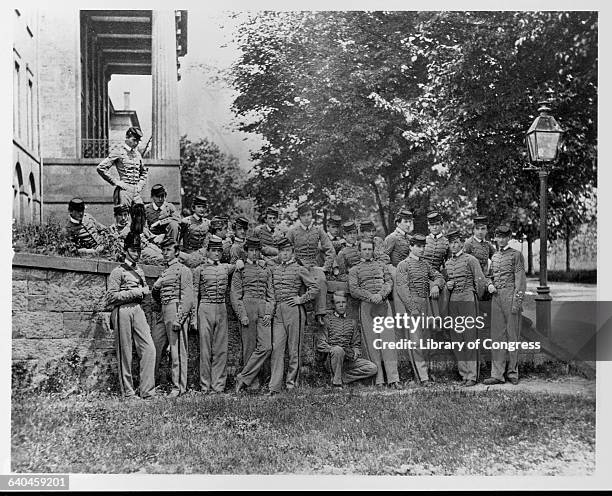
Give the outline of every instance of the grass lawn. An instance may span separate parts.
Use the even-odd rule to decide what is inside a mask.
[[[298,474],[433,475],[585,475],[595,472],[595,399],[576,395],[540,394],[495,390],[473,392],[437,386],[410,392],[376,392],[368,388],[352,388],[337,392],[326,388],[312,389],[306,388],[277,397],[223,395],[207,396],[191,393],[175,400],[164,398],[140,402],[123,402],[112,396],[14,396],[12,406],[12,470],[17,472],[102,473]]]

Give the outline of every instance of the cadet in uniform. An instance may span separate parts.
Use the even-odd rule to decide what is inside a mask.
[[[315,226],[312,210],[308,203],[304,202],[297,208],[299,219],[288,231],[286,237],[294,247],[295,256],[310,272],[314,278],[318,288],[317,297],[315,301],[315,314],[318,318],[319,323],[322,323],[322,317],[327,311],[327,290],[326,273],[331,270],[335,255],[334,249],[329,238],[321,226]],[[316,266],[320,246],[324,254],[325,260],[323,267]]]
[[[272,258],[278,256],[277,242],[282,236],[276,228],[278,221],[279,213],[278,209],[269,206],[266,211],[265,222],[254,229],[254,236],[260,239],[261,243],[261,254],[263,255],[264,259],[270,262]]]
[[[169,237],[176,242],[178,242],[180,229],[179,225],[181,218],[176,208],[173,204],[166,201],[166,191],[163,185],[157,184],[151,188],[151,196],[152,202],[146,205],[145,212],[148,227],[151,232],[156,235],[164,234],[166,238]]]
[[[130,218],[129,207],[121,204],[114,206],[114,213],[115,223],[109,226],[109,233],[115,241],[116,247],[117,261],[123,261],[123,255],[122,248],[125,238],[130,231]],[[140,261],[146,264],[161,265],[164,261],[162,250],[157,245],[153,243],[154,235],[145,227],[141,236],[141,245],[142,249]]]
[[[410,240],[414,225],[413,216],[412,212],[402,207],[396,214],[394,219],[396,227],[395,231],[390,234],[385,238],[384,247],[385,253],[389,256],[391,267],[389,269],[393,282],[393,309],[396,314],[406,314],[406,309],[402,301],[397,292],[397,285],[396,276],[398,264],[406,258],[410,252]],[[404,334],[404,338],[409,337]]]
[[[461,317],[471,317],[475,320],[478,315],[478,298],[482,297],[486,287],[487,282],[477,259],[471,255],[465,253],[463,249],[463,242],[461,234],[457,229],[448,233],[449,246],[452,256],[446,262],[446,287],[450,294],[448,306],[448,315],[454,318]],[[478,379],[478,353],[476,349],[472,350],[467,348],[469,342],[475,343],[478,336],[478,328],[466,325],[464,329],[451,331],[451,337],[453,341],[465,343],[463,349],[455,352],[459,373],[462,378],[462,385],[469,387],[474,386]]]
[[[349,270],[349,287],[351,296],[361,301],[360,306],[360,319],[362,327],[365,347],[367,351],[369,360],[375,363],[377,367],[377,373],[375,381],[377,386],[384,387],[386,372],[386,381],[389,386],[397,389],[401,389],[397,367],[397,350],[387,348],[375,349],[374,341],[380,338],[384,342],[395,342],[395,328],[385,328],[379,333],[374,333],[373,322],[375,317],[387,317],[392,315],[390,304],[387,299],[392,290],[392,280],[387,266],[381,261],[373,258],[374,245],[372,241],[361,239],[360,244],[361,261]]]
[[[169,237],[162,244],[163,255],[167,266],[154,284],[152,295],[161,306],[161,312],[164,324],[163,328],[153,327],[153,339],[156,350],[156,376],[163,353],[168,345],[170,350],[172,390],[168,396],[175,397],[185,393],[187,389],[188,344],[187,337],[189,318],[194,301],[192,274],[188,268],[179,262],[177,257],[179,252],[178,245]],[[163,334],[158,331],[163,330]]]
[[[273,342],[271,362],[270,396],[281,392],[283,379],[285,350],[288,346],[288,367],[285,382],[287,389],[292,389],[299,385],[299,375],[301,342],[306,316],[303,304],[317,297],[318,287],[312,274],[307,268],[298,263],[294,256],[293,246],[288,238],[282,238],[277,245],[279,252],[279,263],[272,266],[273,292],[275,304],[275,310],[273,318]],[[304,295],[299,295],[302,286],[307,286]]]
[[[114,148],[110,153],[110,155],[97,166],[97,172],[104,180],[114,186],[113,200],[115,205],[124,204],[131,207],[133,202],[142,203],[140,194],[146,184],[148,171],[144,166],[141,155],[137,147],[143,135],[142,131],[136,127],[131,127],[127,130],[125,142],[122,146]],[[113,165],[115,166],[119,176],[118,180],[113,179],[109,172]]]
[[[242,267],[242,262],[238,261],[236,265],[221,263],[222,243],[221,239],[215,236],[211,236],[208,245],[208,259],[194,270],[194,286],[197,296],[197,316],[200,345],[200,381],[201,391],[206,393],[212,390],[219,393],[223,392],[226,384],[226,368],[228,345],[228,327],[225,294],[228,286],[229,276],[234,270],[236,266]]]
[[[344,384],[376,375],[378,367],[371,361],[361,358],[361,343],[360,330],[356,320],[347,317],[346,312],[347,301],[346,294],[342,291],[336,291],[333,296],[335,310],[324,317],[324,325],[319,334],[317,347],[318,351],[328,356],[328,364],[332,377],[332,386],[342,388]]]
[[[255,389],[259,389],[259,372],[272,350],[271,335],[271,318],[274,308],[274,303],[272,283],[272,273],[260,256],[261,243],[258,238],[251,237],[246,239],[247,253],[247,258],[243,269],[233,273],[231,285],[231,302],[241,324],[242,352],[243,369],[236,379],[236,393],[245,386]]]
[[[398,294],[408,314],[425,318],[433,314],[430,298],[438,299],[441,288],[445,286],[445,281],[441,273],[432,268],[423,258],[423,254],[426,241],[426,237],[421,234],[413,234],[411,241],[411,251],[407,258],[398,264],[396,281]],[[429,330],[421,325],[409,330],[408,336],[411,341],[416,344],[416,349],[408,351],[415,371],[416,379],[420,381],[422,385],[430,385],[430,380],[428,366],[426,359],[428,353],[419,346],[420,341],[429,338]]]
[[[426,238],[426,242],[423,257],[435,270],[445,275],[444,266],[444,262],[450,255],[448,238],[442,232],[442,217],[437,211],[433,211],[427,214],[428,227],[430,231]],[[435,316],[440,316],[444,317],[447,313],[448,301],[448,292],[445,285],[441,290],[438,300],[434,301],[432,306]]]
[[[385,252],[383,239],[375,235],[376,229],[372,221],[368,220],[362,221],[359,227],[361,235],[361,239],[371,241],[374,245],[374,250],[373,255],[374,259],[382,261],[385,265],[390,263],[390,258]]]
[[[336,256],[336,262],[338,269],[338,279],[342,281],[348,281],[348,273],[351,267],[352,267],[360,261],[361,256],[357,242],[357,227],[354,221],[350,221],[343,224],[343,230],[345,242],[343,247]]]
[[[249,220],[243,217],[238,217],[234,222],[233,230],[235,234],[230,250],[230,263],[235,263],[239,259],[246,261],[247,259],[247,254],[244,248],[249,225]]]
[[[68,203],[69,218],[64,226],[63,232],[76,246],[79,254],[83,255],[90,254],[98,254],[102,252],[104,248],[103,241],[107,228],[90,215],[85,212],[85,202],[80,198],[74,198]]]
[[[512,233],[509,225],[500,225],[495,232],[499,250],[493,256],[491,262],[491,278],[487,289],[492,295],[491,339],[493,343],[514,342],[520,341],[520,324],[522,305],[526,288],[526,278],[522,253],[508,246]],[[518,384],[518,350],[512,351],[493,349],[491,353],[491,377],[482,382],[488,385],[505,383],[504,376],[513,384]]]
[[[489,276],[489,262],[496,250],[494,245],[485,239],[487,232],[487,216],[476,216],[473,220],[473,235],[465,241],[463,249],[465,253],[475,256],[479,262],[482,270],[485,275]]]
[[[210,222],[206,217],[207,201],[205,197],[201,196],[196,196],[192,204],[194,213],[182,219],[180,223],[180,238],[182,245],[182,251],[186,253],[191,253],[204,247],[207,243],[208,234]]]
[[[149,294],[149,288],[146,283],[144,273],[137,263],[140,257],[140,238],[137,234],[129,233],[126,237],[124,245],[126,252],[125,262],[114,269],[109,276],[106,298],[106,304],[113,307],[111,314],[111,326],[116,332],[116,346],[120,389],[123,396],[127,398],[135,398],[132,377],[132,341],[134,341],[140,360],[140,397],[144,399],[149,398],[155,395],[155,388],[154,373],[156,354],[151,332],[141,305],[143,298]]]
[[[331,215],[328,225],[328,236],[333,246],[336,253],[337,253],[341,250],[345,243],[345,241],[341,235],[341,228],[342,220],[340,216],[336,215]]]

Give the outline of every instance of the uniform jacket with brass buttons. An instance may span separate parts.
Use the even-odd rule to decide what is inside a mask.
[[[491,263],[491,277],[489,282],[493,284],[498,291],[505,289],[512,292],[512,308],[515,312],[521,310],[526,288],[526,278],[524,266],[524,259],[522,253],[512,248],[508,247],[495,253],[492,258]]]
[[[136,148],[132,149],[126,144],[112,148],[108,157],[103,160],[97,167],[98,172],[108,183],[115,184],[115,181],[109,172],[113,165],[116,167],[120,180],[131,185],[136,186],[136,191],[140,192],[143,188],[147,180],[148,170],[143,164],[142,156]]]
[[[384,245],[384,251],[389,256],[391,264],[396,267],[410,252],[410,235],[398,227],[390,234],[385,238]]]
[[[449,242],[447,237],[441,234],[436,236],[429,234],[426,238],[425,251],[424,249],[423,257],[436,271],[441,271],[445,261],[450,255]]]
[[[420,299],[429,298],[431,289],[436,285],[440,290],[445,286],[445,281],[441,273],[433,268],[428,262],[421,257],[416,257],[411,254],[397,266],[397,271],[396,282],[398,295],[406,306],[407,311],[411,313],[420,309]]]
[[[183,324],[190,314],[194,301],[192,273],[186,266],[182,264],[175,257],[168,265],[154,284],[152,294],[153,298],[163,305],[177,304],[177,322]]]
[[[275,303],[278,307],[279,302],[286,302],[292,299],[296,296],[299,296],[301,304],[311,300],[318,294],[319,290],[313,277],[307,268],[299,264],[295,259],[292,259],[285,263],[278,263],[272,267],[273,293]],[[306,292],[300,296],[299,293],[302,286],[306,286]]]
[[[323,265],[323,270],[327,271],[331,268],[335,256],[335,252],[332,244],[327,234],[321,226],[315,226],[313,220],[307,228],[299,221],[287,231],[286,236],[294,246],[295,257],[301,261],[307,267],[312,267],[317,265],[317,258],[320,249],[324,253],[325,261]]]
[[[451,281],[454,283],[453,288],[450,292],[450,301],[473,301],[475,294],[477,298],[482,298],[487,285],[487,281],[483,273],[479,261],[473,256],[462,251],[457,254],[452,256],[446,262],[447,281]]]
[[[350,292],[353,297],[368,302],[372,302],[373,295],[380,294],[384,299],[388,296],[392,289],[392,279],[387,266],[380,261],[375,259],[367,260],[361,259],[359,263],[350,269],[348,279]]]
[[[100,245],[103,239],[103,232],[108,230],[107,228],[87,213],[84,213],[83,218],[81,223],[75,223],[69,218],[64,227],[64,231],[71,240],[76,244],[78,248],[95,248]]]
[[[217,262],[207,259],[205,262],[195,268],[194,273],[194,284],[198,297],[198,302],[211,303],[225,303],[225,296],[230,274],[234,271],[236,265]]]
[[[354,358],[354,349],[359,349],[361,345],[360,331],[356,320],[349,318],[345,315],[341,315],[334,311],[324,317],[324,325],[318,336],[317,351],[324,353],[330,353],[333,346],[340,346],[345,352],[345,357]]]
[[[247,317],[247,312],[244,303],[244,299],[255,299],[265,302],[265,315],[272,315],[274,304],[272,274],[271,270],[261,261],[254,262],[247,258],[243,270],[235,271],[232,277],[230,299],[234,310],[240,319]]]
[[[486,240],[479,241],[474,235],[465,241],[463,251],[476,257],[480,264],[481,268],[485,275],[489,275],[489,261],[496,251],[495,246],[490,242]]]

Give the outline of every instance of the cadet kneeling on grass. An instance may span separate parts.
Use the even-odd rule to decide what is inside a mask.
[[[348,383],[376,375],[378,369],[376,364],[368,360],[361,358],[361,345],[360,330],[356,320],[348,318],[346,314],[347,298],[345,291],[336,291],[333,296],[335,310],[324,317],[324,325],[318,337],[317,350],[328,355],[327,364],[332,376],[332,386],[341,389],[344,383]]]

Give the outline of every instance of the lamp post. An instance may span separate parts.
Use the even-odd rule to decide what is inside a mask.
[[[525,137],[530,161],[533,165],[532,170],[537,170],[540,181],[540,261],[539,284],[537,288],[536,305],[536,329],[543,335],[549,337],[551,330],[551,303],[552,299],[547,281],[547,181],[549,172],[547,166],[557,159],[560,147],[563,130],[550,113],[549,102],[540,102],[538,110],[540,114],[532,123]]]

